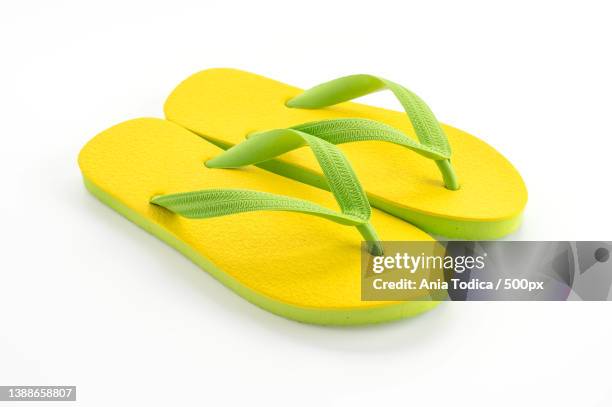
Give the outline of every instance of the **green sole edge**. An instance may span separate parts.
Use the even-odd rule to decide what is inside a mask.
[[[408,222],[431,234],[465,240],[493,240],[501,238],[517,230],[522,222],[522,213],[512,218],[497,221],[483,222],[462,220],[438,217],[400,207],[385,199],[368,193],[368,199],[372,206]],[[325,178],[313,171],[275,159],[255,165],[263,169],[324,190],[329,190]],[[205,140],[225,150],[234,145],[196,133]]]
[[[426,300],[397,303],[391,305],[374,307],[363,309],[316,309],[300,307],[278,301],[257,292],[245,286],[217,267],[211,262],[167,231],[121,203],[85,177],[84,182],[86,189],[104,203],[126,218],[171,246],[180,252],[227,287],[251,303],[274,314],[290,319],[301,322],[320,325],[359,325],[386,322],[415,316],[436,307],[440,302]]]

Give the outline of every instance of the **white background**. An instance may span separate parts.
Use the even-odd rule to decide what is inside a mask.
[[[524,176],[531,194],[524,225],[511,239],[538,240],[610,240],[610,111],[612,106],[611,11],[605,1],[512,1],[503,5],[488,1],[400,1],[204,2],[106,1],[97,4],[74,1],[3,1],[0,7],[0,152],[2,264],[0,274],[0,385],[77,385],[79,405],[377,405],[500,405],[610,406],[612,402],[611,303],[451,303],[410,321],[363,328],[339,329],[302,325],[265,313],[230,292],[176,252],[96,201],[82,186],[76,160],[79,149],[98,132],[118,122],[141,116],[161,116],[163,100],[179,81],[202,68],[225,66],[245,69],[303,87],[349,73],[375,73],[407,85],[431,104],[439,119],[484,138],[510,158]],[[390,94],[370,96],[368,102],[397,107]]]

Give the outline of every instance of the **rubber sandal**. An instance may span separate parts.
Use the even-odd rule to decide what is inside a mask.
[[[366,197],[350,166],[338,148],[325,141],[297,131],[252,138],[254,147],[280,139],[284,143],[309,145],[322,166],[333,194],[252,166],[239,169],[220,169],[226,166],[240,166],[235,153],[227,153],[176,124],[161,119],[136,119],[115,126],[101,133],[87,143],[78,157],[86,188],[107,205],[178,250],[239,295],[264,309],[287,318],[309,323],[345,325],[381,322],[412,316],[433,308],[437,301],[361,301],[360,272],[362,239],[370,242],[369,250],[376,255],[380,249],[378,239],[432,241],[431,237],[416,227],[378,210],[371,210]],[[340,212],[328,208],[340,207]]]
[[[461,130],[439,123],[425,103],[412,92],[390,81],[367,75],[356,75],[325,83],[306,91],[251,73],[230,69],[210,69],[195,74],[180,84],[167,99],[164,110],[166,118],[226,149],[241,142],[254,133],[275,129],[294,128],[339,145],[351,162],[364,186],[373,206],[410,222],[431,233],[456,238],[485,240],[499,238],[516,230],[521,222],[521,216],[527,201],[527,191],[521,176],[508,160],[485,142]],[[308,151],[300,149],[285,154],[281,158],[259,163],[260,167],[320,188],[326,188],[326,183],[316,162]],[[345,101],[382,89],[390,89],[404,106],[405,113]]]

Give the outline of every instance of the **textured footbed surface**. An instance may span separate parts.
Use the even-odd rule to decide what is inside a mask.
[[[442,125],[453,150],[452,161],[462,187],[457,191],[450,191],[443,187],[441,176],[434,162],[402,147],[382,142],[364,142],[344,144],[340,146],[353,165],[368,194],[389,201],[401,208],[442,218],[480,222],[495,222],[519,217],[526,205],[527,191],[521,176],[508,160],[483,141],[467,133],[447,125]],[[285,102],[303,90],[252,73],[231,69],[210,69],[195,74],[180,84],[167,99],[164,110],[168,119],[210,140],[233,144],[241,143],[250,132],[287,127],[305,122],[342,117],[360,117],[381,121],[400,129],[415,138],[413,129],[405,113],[349,102],[323,109],[312,110],[287,108]],[[283,161],[320,174],[316,161],[305,148],[287,153],[281,157]]]
[[[93,138],[80,152],[79,163],[84,178],[107,196],[183,243],[239,284],[256,294],[280,303],[314,310],[354,310],[389,307],[399,304],[394,302],[364,302],[360,300],[360,253],[361,237],[354,227],[339,225],[328,220],[302,214],[283,212],[254,212],[207,219],[185,219],[148,202],[155,195],[212,188],[245,188],[304,198],[337,210],[337,205],[330,193],[254,167],[230,170],[206,168],[204,162],[223,151],[174,123],[158,119],[136,119],[112,127]],[[432,241],[431,237],[414,226],[377,210],[373,210],[372,223],[383,240],[409,240]],[[405,307],[405,315],[431,307],[416,301],[413,311]]]

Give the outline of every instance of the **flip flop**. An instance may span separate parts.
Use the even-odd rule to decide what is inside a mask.
[[[365,194],[348,162],[337,147],[325,141],[298,131],[269,134],[249,140],[253,151],[260,145],[277,141],[310,146],[326,177],[333,194],[251,166],[238,169],[222,169],[227,166],[238,167],[246,154],[227,153],[180,126],[164,120],[144,118],[121,123],[97,135],[80,151],[79,162],[86,188],[108,206],[178,250],[239,295],[262,308],[284,317],[308,323],[345,325],[381,322],[412,316],[433,308],[436,301],[361,301],[361,241],[369,241],[372,255],[380,254],[379,239],[398,240],[433,241],[431,237],[416,227],[378,210],[371,210]],[[340,212],[329,208],[340,207]]]
[[[456,238],[485,240],[499,238],[516,230],[521,222],[521,216],[527,201],[527,191],[521,176],[508,160],[485,142],[461,130],[439,123],[423,101],[407,89],[390,81],[367,75],[356,75],[325,83],[306,91],[254,74],[232,69],[209,69],[193,75],[180,84],[167,99],[164,110],[166,118],[226,149],[243,141],[253,133],[275,129],[294,128],[339,145],[355,168],[373,206],[410,222],[431,233]],[[278,159],[258,163],[259,167],[320,188],[327,188],[325,180],[312,156],[304,149],[289,152]],[[405,113],[345,101],[383,89],[390,89],[404,106]]]

